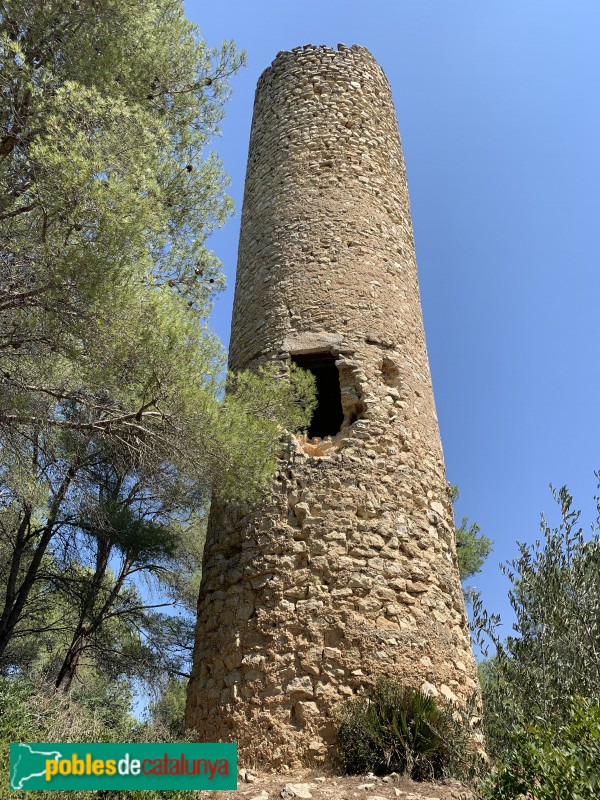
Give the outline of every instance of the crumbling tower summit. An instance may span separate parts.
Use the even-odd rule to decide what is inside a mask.
[[[454,528],[424,336],[406,177],[397,124],[388,81],[370,53],[361,46],[308,46],[279,54],[257,83],[244,201],[229,364],[235,370],[268,360],[297,363],[315,373],[320,402],[307,441],[292,437],[271,492],[260,507],[243,515],[215,507],[211,513],[199,603],[196,647],[188,697],[187,722],[205,740],[237,740],[244,752],[274,766],[322,761],[333,736],[332,714],[337,705],[385,675],[461,703],[476,689],[476,677],[456,559]]]

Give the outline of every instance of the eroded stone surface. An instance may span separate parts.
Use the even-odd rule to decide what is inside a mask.
[[[188,697],[187,722],[204,741],[238,740],[243,755],[274,767],[322,763],[334,736],[333,716],[339,703],[365,690],[381,674],[463,704],[477,686],[456,559],[453,516],[446,479],[423,330],[406,177],[396,119],[387,78],[368,51],[361,47],[333,49],[309,46],[280,54],[259,80],[254,110],[242,222],[230,356],[233,369],[273,359],[287,365],[290,355],[319,351],[334,354],[339,372],[344,423],[341,432],[325,443],[291,438],[269,497],[255,510],[212,509],[206,548],[193,670]]]

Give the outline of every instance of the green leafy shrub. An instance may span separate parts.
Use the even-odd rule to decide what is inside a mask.
[[[481,789],[480,800],[513,800],[521,796],[544,800],[596,800],[600,795],[600,706],[585,698],[579,697],[567,701],[568,719],[566,723],[556,726],[522,724],[514,729],[506,757],[500,764]]]
[[[600,501],[596,500],[598,514],[589,536],[579,523],[581,512],[574,510],[570,493],[564,487],[552,493],[560,509],[560,524],[552,527],[543,516],[540,539],[531,544],[519,544],[518,557],[502,566],[502,571],[510,582],[509,600],[514,614],[513,633],[504,637],[499,614],[488,614],[479,597],[473,601],[473,630],[486,657],[490,642],[495,650],[479,669],[484,709],[484,729],[489,756],[502,763],[508,760],[513,747],[514,731],[520,728],[523,720],[541,723],[550,730],[558,731],[571,721],[568,697],[585,697],[597,701],[600,696],[600,528]]]
[[[383,678],[378,681],[371,696],[358,698],[348,702],[340,712],[338,730],[338,744],[345,771],[350,774],[366,773],[385,774],[395,771],[417,780],[440,778],[453,772],[453,765],[467,749],[467,736],[460,723],[454,720],[450,709],[440,705],[436,699],[417,690],[406,688],[394,681]]]

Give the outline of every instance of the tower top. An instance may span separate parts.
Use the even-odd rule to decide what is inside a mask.
[[[264,70],[259,79],[257,86],[258,92],[262,82],[273,72],[293,64],[300,67],[305,64],[313,64],[317,62],[325,63],[329,62],[347,65],[349,60],[356,61],[363,60],[375,65],[387,83],[387,77],[372,54],[366,47],[355,44],[348,46],[339,42],[336,49],[323,44],[315,45],[309,43],[292,49],[279,51],[269,67]]]
[[[351,56],[354,54],[362,54],[374,59],[368,48],[355,44],[348,46],[342,43],[338,43],[336,48],[332,48],[325,44],[317,45],[309,43],[308,44],[296,47],[289,50],[283,50],[278,52],[271,65],[272,66],[280,61],[293,59],[312,54],[330,57]]]
[[[257,84],[248,161],[229,362],[233,368],[246,367],[259,353],[269,358],[275,352],[294,352],[294,335],[322,334],[321,339],[344,332],[352,338],[389,339],[390,320],[399,319],[400,286],[408,281],[399,272],[415,273],[408,195],[398,129],[389,80],[366,47],[339,45],[337,50],[323,45],[308,45],[279,53]],[[418,297],[408,307],[419,309]]]

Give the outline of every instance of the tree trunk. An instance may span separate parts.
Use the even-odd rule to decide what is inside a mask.
[[[89,638],[89,633],[81,626],[78,627],[66,655],[56,680],[55,685],[57,689],[59,688],[66,692],[70,689],[71,685],[76,674],[80,658],[86,648]]]
[[[28,540],[25,536],[25,531],[30,523],[28,518],[22,521],[17,532],[17,539],[11,561],[11,566],[4,604],[0,616],[0,660],[4,653],[14,633],[15,628],[22,616],[25,605],[31,590],[37,578],[41,562],[54,533],[55,524],[59,510],[79,465],[73,464],[68,470],[53,498],[45,525],[40,531],[40,537],[28,567],[27,571],[18,588],[16,584],[23,553]]]

